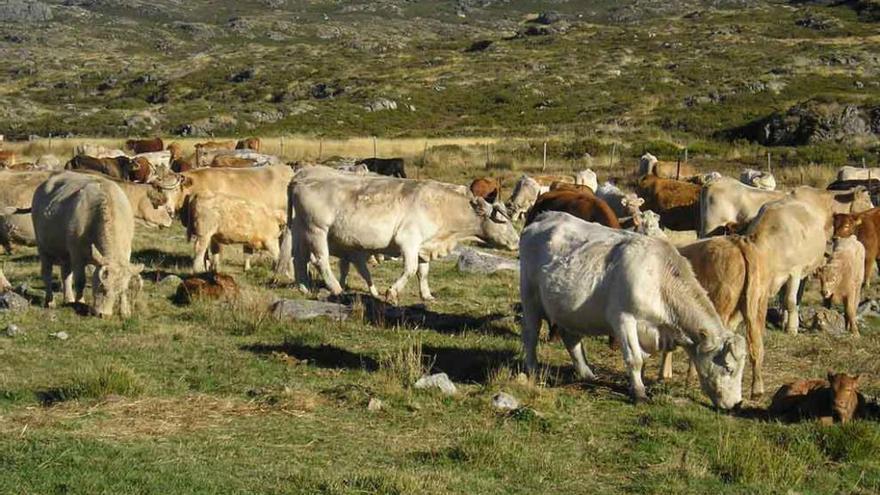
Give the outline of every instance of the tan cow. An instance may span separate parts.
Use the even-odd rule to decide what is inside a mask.
[[[11,252],[14,244],[35,246],[36,239],[30,213],[15,213],[2,211],[6,209],[20,209],[25,210],[30,209],[34,192],[38,186],[53,174],[48,171],[27,171],[23,172],[11,171],[0,171],[0,243],[7,252]]]
[[[0,293],[2,293],[12,289],[12,286],[4,274],[2,269],[0,269]]]
[[[264,205],[233,196],[222,194],[198,194],[190,198],[187,236],[190,241],[195,238],[194,248],[193,271],[198,273],[206,271],[206,258],[209,247],[212,255],[211,270],[215,272],[220,271],[219,245],[242,244],[253,250],[267,250],[277,263],[280,252],[279,242],[286,219],[285,215]],[[249,258],[245,258],[245,272],[250,268]]]
[[[231,155],[216,155],[208,166],[215,168],[248,168],[256,166],[257,162],[254,160],[243,158]]]
[[[729,177],[722,177],[703,187],[700,194],[700,219],[698,232],[700,237],[707,237],[721,227],[733,232],[746,225],[755,217],[762,206],[767,203],[782,198],[786,192],[769,190],[751,186]]]
[[[865,254],[865,248],[854,235],[836,240],[832,254],[825,265],[819,270],[822,297],[829,303],[844,304],[846,327],[853,335],[858,336],[857,308],[860,301],[861,289],[865,276],[864,264]]]
[[[686,163],[670,162],[661,162],[656,157],[649,153],[645,153],[640,159],[638,173],[639,176],[652,175],[662,178],[684,180],[695,176],[699,173],[694,168]]]
[[[52,282],[52,269],[54,264],[60,264],[64,301],[68,303],[82,302],[86,281],[85,265],[95,265],[92,285],[93,291],[92,311],[99,316],[111,316],[118,305],[121,316],[128,317],[131,313],[129,293],[132,277],[140,284],[139,274],[144,266],[130,264],[131,246],[134,230],[134,220],[131,206],[123,191],[114,182],[97,176],[65,171],[51,177],[38,187],[33,198],[32,213],[41,265],[41,273],[46,289],[46,305],[53,303]]]
[[[170,204],[169,196],[159,183],[143,184],[107,178],[120,187],[128,199],[132,207],[134,218],[147,227],[169,227],[173,224],[172,213],[174,208]],[[98,172],[82,170],[76,172],[108,178]]]
[[[261,151],[261,142],[260,138],[254,137],[239,140],[236,145],[236,149],[243,149],[252,150],[258,153],[262,152]]]
[[[15,152],[7,150],[0,150],[0,166],[7,168],[12,166],[16,164],[16,156]]]

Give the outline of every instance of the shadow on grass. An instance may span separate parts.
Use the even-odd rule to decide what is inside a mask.
[[[132,253],[132,263],[141,263],[149,267],[161,267],[181,270],[192,266],[192,256],[175,253],[170,253],[156,249],[144,249]]]
[[[324,344],[316,346],[292,342],[287,342],[279,344],[254,344],[244,346],[240,349],[260,355],[270,355],[274,353],[282,353],[301,361],[307,360],[309,364],[323,368],[336,369],[363,369],[369,371],[375,371],[379,368],[377,361],[371,357],[349,351],[335,346]]]

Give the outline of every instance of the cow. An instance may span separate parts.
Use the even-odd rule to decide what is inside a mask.
[[[712,182],[722,177],[720,173],[716,171],[711,171],[713,172],[701,173],[685,179],[688,182],[698,185],[703,186]]]
[[[769,416],[791,422],[807,418],[818,419],[826,423],[837,421],[841,423],[846,423],[852,420],[858,411],[859,402],[863,401],[858,391],[860,376],[843,373],[836,374],[829,371],[826,380],[819,379],[805,380],[799,380],[784,385],[775,393],[768,410]]]
[[[30,213],[25,211],[30,209],[34,191],[42,183],[51,176],[53,172],[43,171],[33,171],[21,172],[5,171],[0,173],[0,216],[0,244],[7,253],[11,253],[14,245],[35,246],[36,240]]]
[[[125,149],[130,151],[134,154],[138,154],[163,151],[164,148],[164,144],[161,138],[158,137],[150,139],[136,140],[132,139],[125,142]]]
[[[184,172],[191,170],[196,168],[191,159],[177,158],[172,161],[171,166],[171,171],[178,174]]]
[[[785,192],[762,189],[752,186],[728,177],[723,177],[702,188],[699,199],[700,205],[700,216],[698,233],[701,238],[714,234],[720,227],[730,231],[736,231],[745,226],[755,217],[762,206],[767,203],[782,198]]]
[[[356,162],[356,164],[364,164],[371,172],[387,176],[401,178],[406,178],[404,158],[365,158]]]
[[[0,271],[0,293],[2,293],[8,291],[12,289],[12,285],[11,284],[6,277],[1,268]]]
[[[500,199],[501,195],[501,187],[499,183],[496,179],[489,177],[482,177],[473,180],[468,188],[475,197],[481,197],[490,203],[494,203]]]
[[[135,180],[137,170],[143,163],[143,161],[135,162],[130,158],[126,156],[111,158],[95,158],[83,155],[79,155],[72,158],[65,166],[65,170],[90,170],[102,173],[112,178],[124,180]]]
[[[559,211],[568,213],[585,221],[594,222],[619,230],[620,226],[617,216],[607,203],[594,195],[591,191],[587,193],[579,191],[561,189],[547,192],[539,196],[534,204],[527,214],[525,222],[526,226],[534,222],[537,216],[546,211]]]
[[[121,156],[128,156],[124,150],[108,148],[100,145],[88,144],[80,144],[75,147],[74,156],[81,155],[89,156],[97,158],[115,158]]]
[[[7,168],[11,167],[16,164],[16,156],[15,152],[7,150],[0,150],[0,166]]]
[[[369,170],[365,164],[345,164],[334,167],[337,171],[359,175],[364,175],[373,174]]]
[[[880,208],[875,208],[856,214],[835,214],[833,220],[833,238],[840,239],[855,235],[859,242],[863,245],[865,254],[863,262],[864,270],[864,279],[863,284],[866,288],[870,286],[870,282],[873,275],[876,261],[880,256]]]
[[[195,169],[180,173],[181,183],[180,192],[174,200],[174,211],[180,210],[185,204],[189,196],[200,194],[223,194],[249,200],[252,204],[263,205],[282,217],[287,218],[288,200],[287,186],[293,178],[294,171],[286,165],[272,165],[245,169],[208,168]],[[275,268],[275,278],[279,277],[284,272],[288,271],[291,248],[283,249]],[[285,229],[285,241],[290,245],[289,230]],[[188,218],[188,214],[180,214],[183,221]]]
[[[576,173],[574,181],[575,181],[575,184],[588,186],[593,192],[596,192],[598,188],[598,181],[596,173],[590,169],[585,169]]]
[[[524,217],[528,210],[533,206],[539,195],[549,191],[549,185],[543,185],[531,177],[524,175],[516,182],[510,198],[506,204],[506,208],[514,221]]]
[[[261,151],[261,139],[256,137],[253,137],[240,140],[236,143],[235,149],[242,150],[252,150],[258,153],[262,152]]]
[[[654,211],[660,215],[662,226],[674,230],[695,230],[699,222],[700,202],[700,193],[701,187],[689,182],[663,178],[653,175],[644,175],[637,184],[636,191],[638,196],[644,199],[643,208]]]
[[[642,378],[643,357],[671,343],[682,344],[695,363],[703,390],[717,408],[732,409],[742,402],[741,385],[745,354],[744,339],[726,329],[687,262],[665,241],[584,221],[562,212],[545,212],[523,231],[520,243],[520,294],[522,305],[521,333],[527,371],[533,372],[537,369],[536,348],[538,335],[542,321],[552,322],[561,330],[564,343],[579,375],[587,380],[595,377],[587,362],[580,340],[585,335],[613,335],[621,347],[629,375],[631,395],[637,401],[647,399]]]
[[[177,142],[173,142],[167,145],[166,149],[170,154],[172,164],[176,160],[183,159],[184,157],[183,147]]]
[[[201,152],[216,150],[232,150],[236,149],[236,141],[207,141],[209,142],[197,143],[194,147],[195,149]]]
[[[295,264],[297,280],[303,287],[307,286],[309,253],[313,256],[327,287],[336,295],[342,293],[342,287],[331,271],[329,255],[339,255],[343,274],[347,271],[348,262],[353,262],[374,296],[379,295],[367,269],[367,259],[374,254],[399,255],[403,258],[404,272],[386,292],[386,299],[396,303],[400,292],[412,275],[418,274],[420,293],[423,300],[432,300],[427,278],[430,261],[447,254],[462,240],[476,238],[489,244],[513,250],[517,247],[518,234],[500,204],[493,205],[454,186],[431,181],[418,181],[387,177],[359,176],[341,173],[321,167],[313,167],[299,173],[290,188],[291,203],[289,221],[293,231]]]
[[[44,170],[59,171],[63,169],[62,163],[57,156],[50,154],[45,154],[40,156],[39,156],[35,162],[35,168],[38,170]]]
[[[187,226],[187,238],[191,243],[195,238],[194,247],[193,271],[197,273],[206,271],[206,259],[209,247],[212,255],[211,270],[215,272],[220,271],[219,245],[242,244],[253,250],[267,250],[277,263],[280,252],[279,241],[286,222],[286,214],[276,211],[263,204],[254,203],[249,200],[223,194],[196,194],[190,198],[188,213],[190,217]],[[249,259],[245,259],[245,272],[249,269]]]
[[[857,308],[860,302],[861,288],[864,282],[865,274],[864,262],[865,258],[865,248],[853,235],[836,240],[831,256],[819,271],[819,276],[821,295],[829,306],[833,303],[843,304],[846,324],[847,329],[855,336],[859,335],[857,316]]]
[[[844,166],[839,169],[837,176],[837,181],[860,180],[880,179],[880,168],[865,168],[849,166]]]
[[[596,191],[596,196],[604,200],[615,213],[619,219],[627,217],[633,218],[637,226],[636,218],[640,218],[640,207],[644,204],[644,200],[634,193],[625,193],[611,182],[604,182]]]
[[[142,224],[148,227],[157,227],[164,228],[169,227],[173,224],[172,209],[166,187],[157,182],[148,184],[136,183],[114,179],[109,179],[118,185],[126,195],[132,208],[134,218]],[[100,175],[98,172],[84,170],[76,172],[94,175]]]
[[[643,212],[638,212],[637,216],[639,220],[634,223],[634,231],[647,236],[664,239],[668,239],[667,234],[662,229],[660,223],[660,216],[656,213],[650,210],[647,210]]]
[[[160,151],[156,152],[153,152],[137,154],[132,157],[133,160],[138,158],[146,160],[152,165],[156,172],[161,174],[170,169],[172,158],[172,153],[169,151]]]
[[[661,162],[656,157],[649,153],[645,153],[640,159],[638,173],[639,176],[652,175],[663,178],[680,180],[690,178],[697,175],[697,171],[692,167],[686,163]]]
[[[139,275],[144,265],[133,265],[130,261],[134,222],[131,206],[123,191],[113,181],[92,175],[64,172],[52,176],[36,189],[32,203],[32,214],[41,266],[41,275],[46,288],[46,306],[53,304],[52,281],[52,264],[60,264],[64,301],[68,303],[82,302],[86,281],[85,265],[90,264],[95,266],[92,285],[93,299],[92,312],[100,317],[112,316],[117,305],[123,318],[130,316],[130,282],[134,279],[136,287],[141,284]]]
[[[739,181],[746,185],[758,188],[763,190],[772,191],[776,189],[776,180],[772,173],[749,168],[747,168],[742,170]]]
[[[256,166],[258,164],[253,160],[230,155],[216,155],[208,166],[218,168],[248,168]]]

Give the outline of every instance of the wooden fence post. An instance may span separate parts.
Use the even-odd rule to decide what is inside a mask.
[[[546,140],[543,144],[543,157],[542,172],[546,170],[547,162],[547,143]]]
[[[373,157],[376,158],[377,158],[377,137],[375,136],[373,136]]]

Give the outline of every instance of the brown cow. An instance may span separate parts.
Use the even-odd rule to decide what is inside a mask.
[[[171,158],[172,162],[183,158],[183,150],[182,146],[178,143],[175,142],[168,144],[166,150],[171,153]]]
[[[128,157],[122,156],[114,158],[96,158],[83,155],[77,155],[65,164],[65,170],[83,170],[81,169],[96,171],[114,178],[124,180],[133,180],[140,163],[133,161]]]
[[[781,386],[774,396],[768,411],[771,416],[788,421],[795,421],[806,418],[814,418],[826,423],[837,421],[845,423],[854,418],[861,398],[858,390],[860,375],[851,376],[845,373],[835,374],[829,371],[827,380],[816,379],[812,380],[800,380]]]
[[[260,138],[254,137],[239,140],[236,144],[235,149],[240,149],[238,150],[247,149],[252,150],[258,153],[261,151],[261,142]]]
[[[176,173],[185,172],[196,168],[193,164],[192,159],[187,159],[179,158],[173,160],[171,166],[171,170]]]
[[[0,166],[9,167],[13,166],[16,162],[16,156],[15,152],[6,150],[0,150]]]
[[[642,210],[651,210],[659,214],[661,218],[661,223],[664,227],[674,230],[696,230],[698,226],[700,217],[700,196],[701,186],[689,182],[663,178],[648,174],[642,177],[637,184],[636,192],[639,197],[644,198],[645,202],[642,206]]]
[[[620,224],[615,213],[604,201],[591,194],[586,194],[580,191],[564,190],[558,190],[545,193],[539,196],[535,203],[526,215],[525,225],[527,226],[533,222],[539,214],[545,211],[558,211],[565,212],[589,222],[594,222],[612,228],[620,229]]]
[[[214,157],[209,166],[216,168],[249,168],[255,166],[256,161],[231,155],[218,155]]]
[[[470,192],[476,197],[481,197],[490,203],[494,203],[500,198],[501,192],[501,187],[499,183],[496,179],[489,177],[484,177],[480,178],[474,179],[470,185]]]
[[[198,143],[195,145],[195,149],[200,152],[204,152],[214,150],[234,150],[236,146],[236,141],[210,141],[208,142]]]
[[[156,138],[140,140],[128,140],[125,144],[125,148],[135,154],[162,151],[164,150],[164,144],[161,138],[157,137]]]
[[[649,153],[645,153],[640,159],[639,166],[639,176],[649,175],[653,175],[664,178],[677,179],[687,179],[697,175],[697,171],[692,167],[686,163],[674,162],[662,162]]]
[[[864,270],[864,286],[868,287],[874,271],[875,262],[880,256],[880,206],[860,213],[850,214],[834,214],[834,239],[855,235],[865,248]]]

